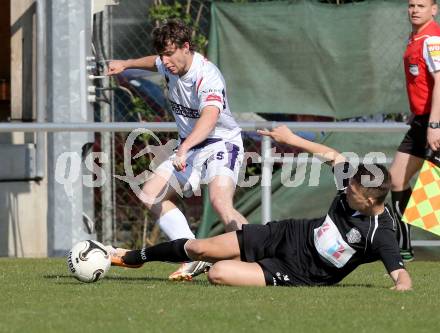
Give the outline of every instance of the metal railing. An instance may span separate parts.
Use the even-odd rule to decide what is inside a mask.
[[[16,123],[0,123],[0,132],[88,132],[92,131],[101,132],[125,132],[140,128],[146,129],[159,132],[176,132],[177,128],[175,122],[136,122],[88,123],[52,123],[48,122]],[[270,129],[282,124],[293,130],[299,131],[328,132],[373,132],[377,133],[390,132],[403,132],[409,129],[409,126],[403,123],[392,122],[386,123],[375,123],[361,122],[357,123],[349,122],[240,122],[239,125],[244,131],[253,131],[264,128]]]

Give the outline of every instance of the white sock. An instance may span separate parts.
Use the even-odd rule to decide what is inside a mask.
[[[176,208],[169,211],[159,218],[157,221],[160,227],[161,231],[167,235],[170,240],[174,240],[182,238],[195,239],[195,236],[189,227],[187,220],[181,211],[177,208]]]

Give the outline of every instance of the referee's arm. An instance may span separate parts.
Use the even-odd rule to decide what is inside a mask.
[[[334,149],[319,143],[313,142],[300,137],[292,132],[287,126],[282,125],[270,130],[256,130],[261,135],[270,137],[279,143],[285,144],[302,149],[303,150],[314,155],[329,164],[334,165],[338,163],[345,162],[346,158]]]
[[[429,123],[440,123],[440,71],[436,71],[431,74],[434,80],[434,84],[432,98],[431,110],[430,112]],[[428,125],[427,134],[427,142],[430,148],[434,151],[440,150],[440,128],[432,128]]]

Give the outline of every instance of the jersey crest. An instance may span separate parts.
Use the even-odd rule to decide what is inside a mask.
[[[347,241],[352,244],[359,243],[361,243],[360,242],[362,238],[361,234],[359,230],[355,228],[352,228],[346,235]]]

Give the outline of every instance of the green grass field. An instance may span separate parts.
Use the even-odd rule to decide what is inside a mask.
[[[0,332],[193,332],[400,332],[437,332],[439,327],[440,292],[439,287],[440,266],[438,262],[412,262],[407,266],[414,280],[414,292],[400,293],[389,290],[391,283],[380,263],[366,265],[357,270],[339,285],[333,287],[297,288],[270,287],[264,288],[242,288],[210,286],[203,275],[192,282],[173,283],[166,280],[167,275],[177,266],[169,264],[148,264],[139,269],[112,268],[104,280],[93,284],[83,284],[71,277],[64,259],[10,259],[2,258],[0,264]]]

